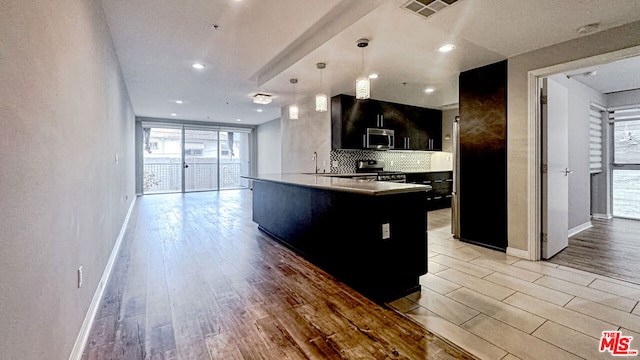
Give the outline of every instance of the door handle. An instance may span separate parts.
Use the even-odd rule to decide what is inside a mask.
[[[188,168],[190,166],[185,162],[183,162],[183,166],[184,168]]]
[[[565,176],[569,176],[568,175],[573,173],[569,168],[565,168]]]

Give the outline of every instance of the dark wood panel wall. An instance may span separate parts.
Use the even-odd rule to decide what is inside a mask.
[[[461,240],[505,251],[507,246],[507,208],[506,204],[507,188],[506,146],[507,104],[506,84],[507,80],[507,60],[464,72],[460,74],[459,85],[460,172],[459,176],[460,186],[460,236]]]

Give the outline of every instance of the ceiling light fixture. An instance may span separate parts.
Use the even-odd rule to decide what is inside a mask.
[[[272,102],[272,98],[271,95],[259,93],[253,96],[253,103],[260,104],[268,104]]]
[[[293,92],[293,96],[294,102],[289,107],[289,119],[292,120],[298,120],[299,110],[299,109],[296,102],[295,89],[295,84],[299,81],[295,78],[290,78],[290,83],[292,84]]]
[[[255,111],[259,112],[263,112],[263,110],[262,109],[258,109]]]
[[[427,88],[424,90],[426,94],[427,93],[431,93],[435,91],[435,89],[430,87],[428,88]]]
[[[169,114],[174,117],[177,116],[177,115],[178,114],[174,113]]]
[[[357,40],[357,46],[362,49],[362,66],[361,70],[362,76],[356,79],[356,96],[355,94],[356,99],[370,99],[370,80],[368,76],[364,75],[364,48],[368,46],[369,40],[365,38]]]
[[[444,53],[449,52],[455,49],[456,47],[455,45],[451,44],[446,44],[442,46],[437,50],[440,52]]]
[[[192,66],[194,69],[201,70],[205,68],[205,66],[203,64],[199,63],[195,63],[193,64],[192,65]]]
[[[315,100],[316,106],[315,110],[318,112],[326,112],[328,109],[328,95],[323,92],[322,81],[322,70],[326,68],[326,63],[316,63],[317,69],[321,70],[320,71],[320,93],[316,95]]]
[[[182,104],[185,102],[181,100],[176,100],[175,103],[178,104]]]
[[[367,77],[370,79],[376,79],[380,76],[378,74],[374,73],[371,74]]]

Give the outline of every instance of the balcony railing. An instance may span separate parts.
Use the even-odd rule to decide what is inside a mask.
[[[241,163],[195,162],[188,162],[189,167],[185,169],[185,191],[196,191],[224,189],[237,188],[243,187],[241,179]],[[144,163],[143,183],[144,193],[177,192],[181,191],[182,169],[182,164],[178,162],[157,162],[153,163]],[[218,188],[218,168],[220,173],[220,185]]]

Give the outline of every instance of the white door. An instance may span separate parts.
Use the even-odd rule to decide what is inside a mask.
[[[568,89],[552,79],[543,79],[543,87],[542,91],[543,97],[546,101],[541,101],[543,149],[542,160],[543,165],[542,188],[543,197],[542,202],[542,258],[548,259],[562,250],[568,245],[568,177],[570,173],[568,166]]]

